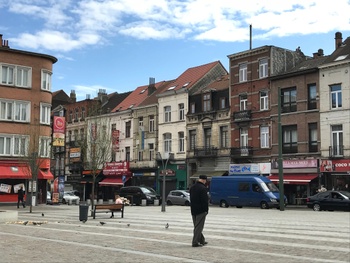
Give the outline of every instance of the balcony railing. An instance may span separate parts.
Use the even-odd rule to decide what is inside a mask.
[[[247,157],[251,157],[253,154],[253,148],[250,146],[242,146],[244,147],[236,148],[231,148],[231,157],[236,158]]]
[[[194,156],[197,157],[210,157],[217,156],[218,152],[218,149],[215,147],[196,147],[194,150]]]
[[[335,158],[339,157],[343,157],[344,155],[344,146],[342,145],[337,145],[335,146],[329,146],[329,156]]]
[[[234,122],[238,122],[249,121],[251,120],[251,110],[243,110],[245,111],[234,112],[233,119],[234,117]]]

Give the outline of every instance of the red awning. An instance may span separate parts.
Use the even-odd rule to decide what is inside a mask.
[[[51,180],[55,179],[54,178],[53,174],[48,170],[49,171],[45,171],[39,170],[38,175],[38,179]]]
[[[283,180],[284,184],[306,184],[310,183],[310,181],[318,177],[318,175],[316,174],[284,174],[283,176]],[[270,179],[272,182],[277,183],[279,182],[279,175],[271,175],[267,178]]]
[[[118,185],[123,185],[122,177],[119,177],[115,178],[107,178],[103,179],[100,183],[99,181],[99,185],[103,186]]]
[[[100,182],[99,181],[99,185],[103,186],[120,185],[122,186],[123,184],[123,176],[119,176],[117,177],[108,177],[104,179]],[[125,176],[125,180],[124,183],[131,178],[127,176]]]
[[[0,168],[0,178],[3,179],[29,179],[30,177],[30,169],[28,166],[20,165],[1,165]]]

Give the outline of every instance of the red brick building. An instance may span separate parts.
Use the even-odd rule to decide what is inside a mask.
[[[37,187],[33,187],[40,203],[46,201],[47,180],[53,179],[50,168],[51,120],[50,116],[52,95],[51,84],[52,66],[57,60],[54,56],[13,49],[10,48],[7,40],[3,40],[0,34],[0,146],[0,202],[17,202],[17,191],[20,186],[24,186],[27,191],[28,179],[32,178],[32,172],[28,167],[29,165],[27,156],[36,156],[38,166],[39,166],[38,174],[33,176],[33,178],[38,179]]]

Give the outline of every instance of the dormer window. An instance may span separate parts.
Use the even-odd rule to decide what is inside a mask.
[[[211,111],[211,94],[209,93],[205,94],[203,96],[203,110],[204,112],[209,111]]]

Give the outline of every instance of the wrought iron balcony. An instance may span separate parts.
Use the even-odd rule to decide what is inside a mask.
[[[251,110],[243,110],[245,111],[234,112],[233,119],[234,117],[234,122],[239,122],[250,121],[251,119]]]
[[[342,145],[338,145],[334,146],[329,146],[329,157],[334,158],[339,158],[344,156],[344,146]]]
[[[231,148],[231,154],[230,152],[231,157],[235,158],[250,157],[253,155],[253,148],[250,146],[243,146],[245,147],[235,148]]]
[[[215,147],[196,147],[194,150],[194,156],[197,157],[210,157],[217,156],[218,152],[218,149]]]

